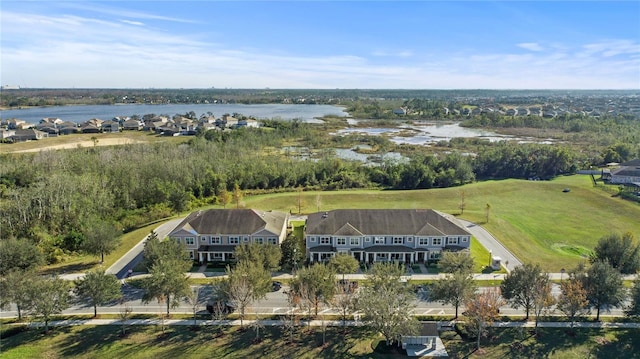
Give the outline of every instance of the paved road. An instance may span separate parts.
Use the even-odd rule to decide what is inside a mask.
[[[486,230],[482,227],[474,223],[462,219],[458,219],[466,228],[485,248],[491,252],[492,256],[499,256],[502,260],[502,265],[510,272],[516,267],[522,265],[522,262],[505,247],[494,237]],[[489,262],[489,258],[487,258],[487,263]]]
[[[143,252],[145,243],[149,235],[147,235],[122,257],[106,270],[106,273],[111,274],[115,274],[118,279],[124,278],[127,274],[129,270],[134,268],[142,259]],[[184,218],[179,218],[177,219],[171,220],[161,225],[154,230],[158,237],[162,239],[168,235]]]

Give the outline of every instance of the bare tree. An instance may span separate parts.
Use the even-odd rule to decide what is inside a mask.
[[[201,287],[196,286],[191,288],[191,290],[187,293],[184,298],[185,302],[189,305],[192,310],[193,316],[193,321],[194,319],[193,326],[196,327],[197,325],[197,312],[202,303],[200,297]]]
[[[357,309],[358,294],[356,289],[342,283],[336,283],[336,292],[332,301],[332,305],[335,309],[339,310],[342,319],[343,327],[343,332],[347,333],[346,332],[346,322],[348,315]]]
[[[221,282],[221,289],[227,299],[235,305],[239,312],[242,327],[247,308],[250,304],[259,299],[264,298],[271,287],[271,276],[261,263],[257,263],[246,261],[239,261],[234,269],[227,267],[227,278]]]
[[[126,336],[126,327],[128,319],[130,318],[132,313],[132,307],[125,303],[121,308],[118,314],[119,320],[120,318],[121,326],[122,336]]]

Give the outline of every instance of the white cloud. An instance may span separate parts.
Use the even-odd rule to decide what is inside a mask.
[[[537,52],[543,51],[544,49],[540,44],[536,43],[518,43],[517,46],[524,49]]]
[[[414,51],[405,49],[372,51],[374,58],[343,54],[320,56],[300,56],[288,53],[284,48],[266,49],[228,46],[213,42],[202,36],[178,35],[123,16],[116,21],[69,15],[48,16],[2,11],[2,38],[1,67],[4,83],[35,87],[178,87],[321,88],[604,88],[638,88],[640,73],[640,44],[636,41],[621,39],[578,45],[555,43],[545,49],[537,43],[522,43],[517,46],[531,51],[526,53],[492,52],[476,53],[462,52],[460,45],[454,52],[422,59],[422,63],[408,62],[415,57]]]
[[[122,19],[121,22],[126,24],[138,26],[144,26],[145,24],[141,22],[137,21],[128,20]]]

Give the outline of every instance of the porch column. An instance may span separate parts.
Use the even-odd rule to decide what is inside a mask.
[[[227,254],[223,252],[222,255],[222,261],[225,261],[226,255]]]
[[[203,261],[203,253],[201,252],[198,253],[199,261],[201,264]]]

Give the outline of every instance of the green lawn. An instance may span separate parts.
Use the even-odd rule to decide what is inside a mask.
[[[640,205],[626,201],[594,188],[588,176],[575,175],[558,178],[552,181],[501,180],[480,182],[454,188],[404,191],[356,190],[325,192],[303,192],[306,202],[311,204],[317,194],[321,194],[322,210],[330,210],[342,208],[431,208],[458,215],[459,192],[464,189],[466,205],[464,213],[460,217],[483,225],[522,261],[538,262],[548,271],[559,272],[562,267],[568,270],[587,259],[581,255],[592,249],[599,238],[613,231],[623,232],[630,231],[640,238]],[[281,193],[277,194],[245,197],[246,207],[267,210],[280,210],[287,211],[295,207],[298,193]],[[488,202],[491,206],[489,223],[485,223],[485,209]],[[316,208],[307,207],[302,211],[315,212]],[[561,192],[565,188],[571,188],[570,193]]]
[[[326,333],[326,345],[322,346],[322,330],[314,327],[310,333],[306,328],[297,327],[290,343],[288,334],[279,327],[261,328],[261,341],[255,341],[256,334],[253,329],[242,330],[238,327],[203,327],[198,331],[192,331],[188,327],[176,326],[167,328],[164,335],[159,326],[130,326],[126,338],[120,335],[121,326],[82,326],[55,328],[45,335],[40,328],[18,333],[4,333],[0,348],[3,359],[60,358],[226,358],[405,358],[401,353],[382,354],[375,351],[382,338],[364,328],[349,328],[346,335],[342,334],[341,328],[328,327]],[[454,332],[443,333],[442,338],[451,358],[628,358],[640,358],[640,330],[627,330],[577,329],[573,334],[564,329],[552,329],[542,328],[538,337],[533,336],[529,329],[492,329],[490,337],[482,341],[482,351],[475,352],[475,341],[463,339]]]

